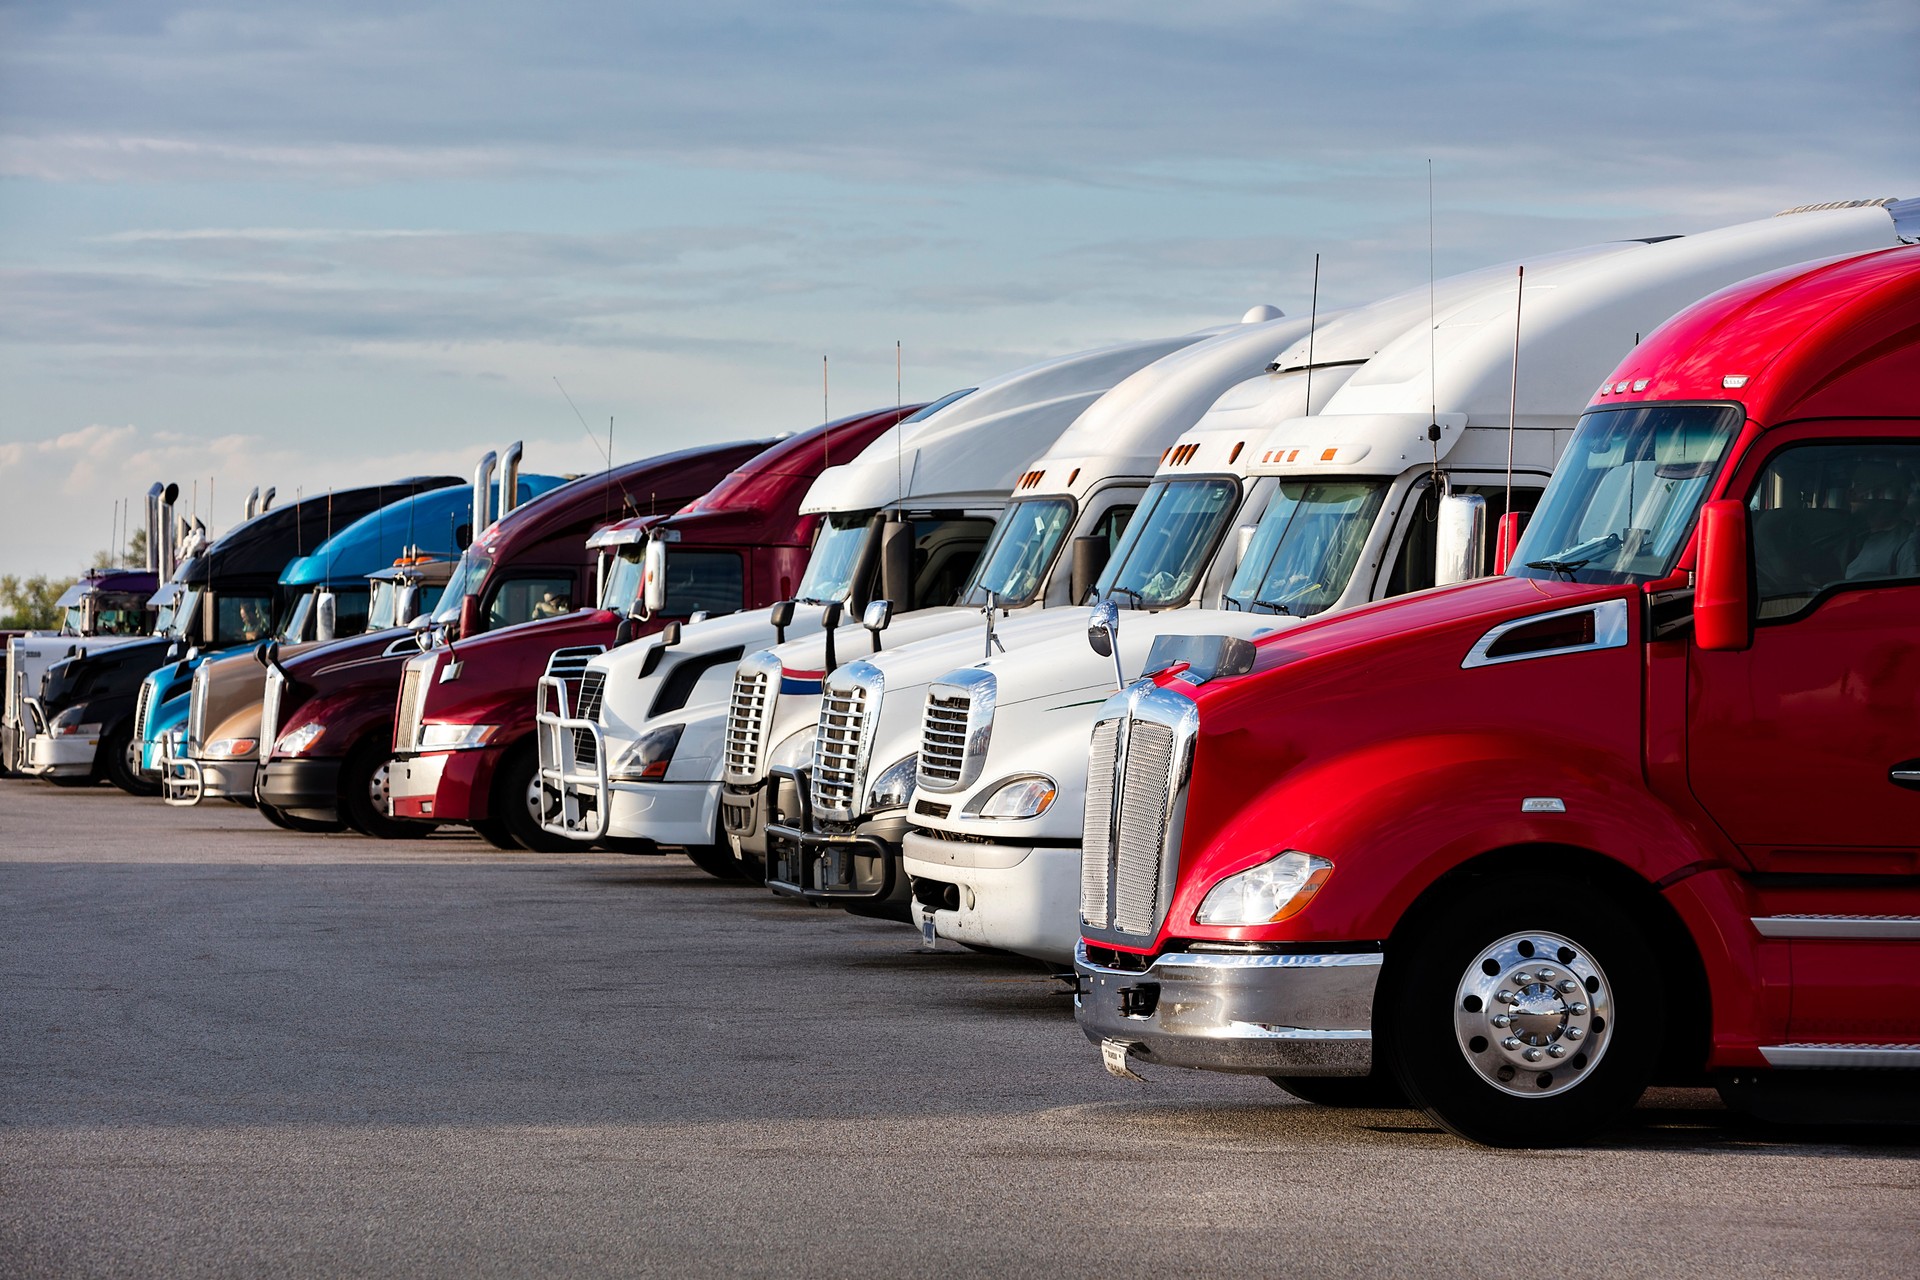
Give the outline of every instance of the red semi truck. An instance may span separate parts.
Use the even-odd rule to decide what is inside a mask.
[[[272,818],[299,828],[334,828],[342,822],[368,835],[395,837],[425,834],[432,826],[390,818],[387,803],[396,694],[406,660],[422,651],[415,634],[396,628],[326,645],[282,662],[270,655],[260,741],[272,754],[263,758],[256,797]],[[438,643],[451,645],[595,598],[596,562],[586,538],[595,527],[633,511],[671,513],[703,493],[771,442],[763,440],[685,450],[627,464],[570,482],[510,510],[478,533],[466,548],[429,623]],[[487,510],[486,480],[476,476],[476,511]]]
[[[1133,1061],[1267,1075],[1304,1098],[1329,1100],[1383,1069],[1443,1126],[1489,1145],[1534,1146],[1574,1142],[1607,1123],[1655,1080],[1717,1084],[1732,1103],[1779,1115],[1891,1114],[1920,1100],[1920,319],[1920,246],[1800,267],[1740,284],[1684,311],[1636,347],[1590,403],[1525,533],[1505,522],[1505,575],[1403,598],[1256,641],[1192,640],[1106,706],[1094,732],[1084,845],[1078,1019],[1116,1074]]]
[[[577,842],[542,830],[534,726],[536,684],[543,674],[578,676],[588,659],[614,644],[623,616],[641,607],[648,540],[665,546],[665,605],[657,613],[625,623],[627,638],[647,635],[702,613],[720,614],[768,606],[790,597],[802,577],[818,517],[799,515],[799,502],[825,465],[850,460],[888,428],[921,406],[909,405],[842,419],[787,438],[746,460],[697,501],[666,518],[640,517],[597,532],[591,542],[609,554],[611,566],[600,609],[534,621],[412,658],[404,675],[394,724],[391,817],[469,824],[497,847],[554,850],[577,849]],[[664,700],[686,697],[706,667],[695,663],[662,688],[657,713],[672,709]],[[736,661],[738,649],[710,654],[714,663]]]

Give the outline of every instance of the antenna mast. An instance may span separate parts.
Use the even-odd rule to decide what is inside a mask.
[[[1524,264],[1517,267],[1514,348],[1510,381],[1509,427],[1507,445],[1505,512],[1512,512],[1512,481],[1514,465],[1514,444],[1517,414],[1517,376],[1521,337],[1521,315],[1524,287]]]
[[[903,402],[902,346],[901,341],[896,339],[896,421],[894,427],[896,438],[896,455],[897,489],[898,500],[904,501],[904,433],[899,424]]]
[[[1438,462],[1438,444],[1442,434],[1437,421],[1437,310],[1435,298],[1435,215],[1432,159],[1428,157],[1427,168],[1429,195],[1429,343],[1430,423],[1428,435],[1432,450],[1432,483],[1436,498],[1434,519],[1438,519],[1438,496],[1444,481]]]
[[[1314,358],[1314,339],[1317,326],[1317,302],[1318,280],[1320,269],[1320,253],[1315,253],[1310,308],[1310,322],[1307,353],[1305,414],[1310,417],[1313,412],[1311,393],[1311,386]]]

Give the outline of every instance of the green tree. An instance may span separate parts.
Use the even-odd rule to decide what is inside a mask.
[[[56,603],[61,595],[74,584],[75,579],[53,579],[43,573],[24,579],[16,575],[0,576],[0,618],[0,629],[55,629],[63,622],[62,612]]]

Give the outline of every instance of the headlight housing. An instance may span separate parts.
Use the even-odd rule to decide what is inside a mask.
[[[66,708],[55,716],[50,723],[50,731],[57,736],[98,736],[102,727],[100,723],[89,723],[84,720],[85,713],[89,708],[83,705]]]
[[[768,768],[781,767],[805,770],[813,765],[814,760],[817,725],[808,728],[785,739],[769,754]]]
[[[1210,889],[1193,917],[1197,925],[1257,925],[1285,920],[1303,909],[1331,874],[1334,865],[1327,859],[1289,849],[1264,862],[1223,878]]]
[[[283,756],[298,756],[303,754],[323,735],[324,729],[323,725],[316,721],[311,721],[280,736],[274,746],[273,754]]]
[[[257,739],[249,737],[232,737],[214,740],[204,747],[204,757],[211,759],[233,759],[253,755],[257,746]]]
[[[1054,780],[1043,775],[1020,775],[1003,780],[968,804],[963,812],[984,818],[1014,820],[1035,818],[1046,812],[1057,796],[1057,786]]]
[[[609,770],[609,777],[626,781],[656,781],[664,778],[685,729],[685,724],[670,724],[646,730],[621,753]]]
[[[423,751],[456,750],[472,749],[485,746],[499,729],[498,725],[427,723],[422,726],[417,748]]]
[[[898,760],[881,772],[869,788],[866,807],[870,811],[904,807],[913,790],[917,774],[917,753]]]

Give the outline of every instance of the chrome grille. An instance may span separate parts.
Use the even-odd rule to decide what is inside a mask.
[[[270,666],[267,672],[262,704],[258,754],[262,762],[270,757],[276,740],[285,680],[278,668]]]
[[[205,723],[210,695],[211,666],[204,661],[196,670],[189,690],[189,709],[186,739],[187,755],[198,756],[205,744]]]
[[[758,781],[762,773],[766,731],[777,696],[781,667],[778,658],[768,651],[761,651],[743,659],[736,671],[726,721],[724,743],[724,781],[741,785],[749,785]]]
[[[417,747],[419,739],[418,717],[420,708],[420,689],[425,663],[417,658],[408,660],[403,671],[397,708],[395,746],[397,750],[411,751]]]
[[[971,698],[962,692],[945,696],[939,688],[930,690],[924,714],[918,776],[919,783],[931,790],[942,790],[958,784],[965,768],[967,724]]]
[[[599,722],[604,697],[605,673],[599,670],[589,670],[582,676],[577,707],[573,715],[578,719]],[[576,765],[591,766],[598,759],[592,732],[577,728],[571,730]]]
[[[1094,728],[1089,757],[1089,768],[1082,849],[1082,891],[1081,914],[1084,921],[1103,926],[1108,923],[1108,881],[1111,859],[1112,810],[1116,756],[1121,722],[1117,718],[1100,722]]]
[[[551,654],[545,673],[549,676],[571,680],[580,679],[585,672],[589,662],[604,651],[603,646],[575,646],[556,650]]]
[[[1156,931],[1170,894],[1177,867],[1186,788],[1198,725],[1196,708],[1188,698],[1150,685],[1135,686],[1108,703],[1104,718],[1096,723],[1089,753],[1089,777],[1082,847],[1082,918],[1090,934],[1108,933],[1150,938]],[[1124,715],[1114,714],[1124,700]]]
[[[155,688],[155,680],[153,674],[143,679],[137,699],[134,720],[132,739],[135,743],[144,742],[151,703]]]
[[[812,806],[816,815],[831,821],[850,822],[858,816],[864,787],[870,711],[879,704],[881,691],[876,668],[857,663],[836,673],[828,680],[822,696],[811,781]],[[872,678],[861,678],[863,666]]]

